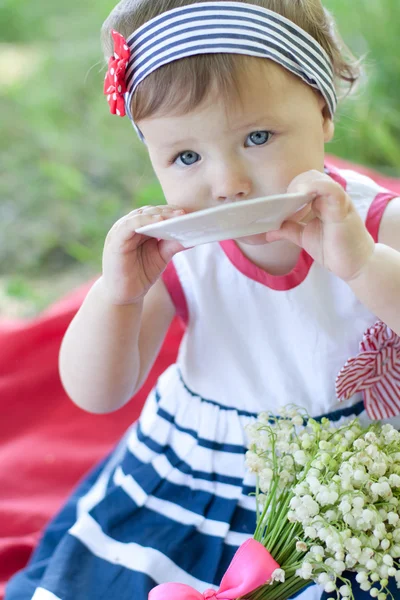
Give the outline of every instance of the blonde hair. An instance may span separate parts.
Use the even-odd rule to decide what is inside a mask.
[[[181,59],[160,67],[140,83],[132,98],[131,111],[135,122],[156,114],[174,112],[186,113],[197,107],[204,99],[212,84],[216,83],[218,90],[227,98],[233,93],[239,94],[238,80],[241,74],[246,71],[247,61],[253,57],[231,54],[204,54]],[[356,60],[339,35],[333,17],[322,5],[320,0],[242,0],[242,1],[269,9],[289,19],[307,32],[325,49],[333,64],[335,86],[339,98],[343,98],[353,90],[360,76],[360,62]],[[103,24],[101,34],[103,50],[106,60],[113,54],[112,29],[118,30],[126,39],[140,26],[162,13],[175,8],[193,4],[200,0],[121,0]]]

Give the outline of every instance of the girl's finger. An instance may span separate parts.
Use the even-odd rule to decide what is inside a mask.
[[[160,255],[167,264],[171,260],[174,255],[179,252],[187,249],[178,242],[172,241],[160,240],[158,244]]]
[[[143,206],[130,212],[127,216],[130,216],[134,214],[142,214],[146,209],[151,207],[151,205],[147,205]]]
[[[302,222],[306,222],[311,219],[315,217],[315,213],[313,211],[313,207],[312,202],[309,202],[309,203],[302,207],[298,210],[292,215],[286,219],[287,221]]]
[[[266,233],[266,242],[272,242],[282,240],[286,240],[291,242],[301,247],[302,245],[302,241],[303,233],[305,225],[294,221],[285,221],[279,230],[274,230]]]
[[[313,209],[320,220],[325,223],[339,223],[343,221],[349,213],[351,209],[351,202],[347,194],[342,190],[338,192],[337,190],[327,189],[326,191],[319,194],[313,202]]]

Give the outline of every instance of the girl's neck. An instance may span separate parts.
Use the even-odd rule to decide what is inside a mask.
[[[263,245],[251,245],[242,243],[237,240],[237,244],[244,255],[257,266],[270,274],[279,276],[288,274],[297,264],[301,250],[302,249],[288,241],[280,241]]]

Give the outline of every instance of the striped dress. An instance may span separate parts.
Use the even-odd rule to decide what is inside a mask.
[[[255,522],[254,477],[245,470],[246,428],[261,410],[274,411],[279,404],[296,403],[313,414],[339,421],[354,414],[367,421],[361,396],[354,395],[344,406],[335,397],[335,377],[348,358],[355,355],[364,332],[377,320],[357,299],[346,284],[316,263],[303,251],[295,268],[285,276],[271,276],[248,260],[233,241],[200,246],[176,255],[162,277],[186,329],[177,360],[160,378],[148,398],[139,421],[131,426],[115,450],[82,481],[59,514],[50,522],[28,566],[9,582],[4,600],[147,600],[149,591],[157,584],[170,581],[189,584],[200,592],[218,585],[239,545],[254,534]],[[384,209],[393,196],[365,177],[351,171],[326,171],[348,191],[375,240]],[[297,596],[298,600],[319,600],[326,597],[320,587],[313,584]],[[371,598],[368,593],[356,590],[355,599]]]

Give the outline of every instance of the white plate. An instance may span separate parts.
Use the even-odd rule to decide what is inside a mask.
[[[306,194],[292,193],[276,195],[237,202],[233,202],[219,206],[206,209],[141,227],[137,229],[138,233],[164,240],[173,240],[177,241],[187,248],[206,243],[238,238],[270,231],[279,228],[283,221],[312,199]]]

